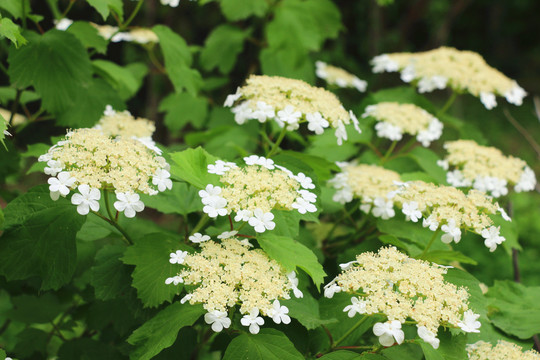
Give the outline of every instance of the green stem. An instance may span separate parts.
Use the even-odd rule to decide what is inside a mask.
[[[111,224],[113,226],[123,235],[125,240],[128,245],[133,245],[134,242],[131,238],[125,231],[118,223],[110,208],[109,193],[109,191],[105,190],[104,191],[104,197],[106,210],[109,217],[109,219],[96,212],[92,212],[94,213]]]
[[[381,160],[381,164],[384,164],[388,159],[392,152],[395,148],[397,144],[397,141],[393,141],[391,145],[387,151],[384,156]]]
[[[23,29],[25,30],[27,29],[26,8],[26,0],[21,0],[22,2],[22,17]]]
[[[135,8],[126,22],[125,22],[119,27],[119,31],[122,31],[126,29],[133,20],[139,11],[144,1],[145,0],[139,0]]]
[[[430,247],[431,247],[440,231],[440,229],[437,229],[434,233],[432,237],[421,254],[420,254],[419,258],[423,258],[427,253]]]
[[[266,157],[269,158],[279,149],[280,142],[281,143],[285,136],[287,129],[287,125],[284,125],[283,129],[282,130],[272,148],[268,154],[267,153]]]
[[[381,152],[370,142],[367,142],[366,144],[380,159],[383,156]]]
[[[443,106],[437,113],[437,118],[439,118],[447,111],[457,98],[458,94],[456,91],[452,91],[452,94],[447,101]]]
[[[70,0],[70,2],[68,6],[65,10],[61,15],[59,20],[60,20],[66,17],[69,12],[73,6],[76,0]]]
[[[365,316],[362,318],[352,327],[340,338],[334,343],[332,345],[332,349],[334,349],[341,343],[352,333],[365,322],[368,318],[368,316]]]
[[[16,112],[20,101],[21,95],[23,91],[19,89],[17,89],[15,98],[14,103],[11,110],[11,114],[8,123],[11,127],[12,125],[12,121]]]
[[[205,213],[203,217],[201,217],[199,221],[195,226],[191,232],[190,234],[192,235],[195,233],[196,233],[208,222],[209,218],[208,214]]]

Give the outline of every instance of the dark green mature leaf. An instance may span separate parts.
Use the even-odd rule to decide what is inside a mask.
[[[222,126],[215,127],[209,130],[197,132],[191,132],[185,135],[186,144],[192,147],[204,144],[205,149],[210,153],[215,154],[213,153],[219,154],[221,158],[228,160],[232,160],[240,156],[241,157],[247,156],[255,150],[256,145],[249,133],[244,127],[224,125]]]
[[[223,360],[303,360],[304,358],[294,346],[292,342],[288,339],[286,335],[281,332],[274,329],[265,328],[261,330],[259,334],[255,335],[245,333],[233,339],[227,348],[224,355]]]
[[[399,346],[395,346],[389,347],[383,350],[382,353],[384,357],[390,360],[423,360],[423,352],[420,347],[416,344],[411,343],[407,343]]]
[[[135,330],[128,339],[129,343],[137,347],[131,354],[131,359],[145,360],[150,359],[164,349],[170,346],[174,343],[180,329],[184,327],[193,325],[197,319],[206,312],[201,305],[182,304],[179,302],[175,302],[161,311],[154,317]]]
[[[10,87],[0,87],[0,102],[7,106],[7,103],[14,100],[18,91],[14,88]],[[23,104],[41,99],[39,95],[32,91],[23,91],[20,97],[20,103]]]
[[[17,335],[17,342],[14,351],[17,357],[25,358],[29,358],[33,354],[37,352],[41,354],[43,358],[47,351],[48,334],[45,331],[34,328],[27,328]]]
[[[71,340],[69,340],[63,343],[58,352],[58,360],[65,360],[74,359],[85,360],[99,359],[118,360],[124,358],[113,345],[93,339],[85,338],[78,338]]]
[[[329,161],[324,158],[317,156],[305,154],[304,153],[287,150],[280,153],[288,156],[296,158],[300,160],[311,167],[316,175],[319,181],[323,182],[329,179],[333,176],[332,171],[339,172],[340,170],[338,166],[334,163]]]
[[[126,249],[125,245],[107,245],[98,251],[95,258],[95,264],[91,269],[91,283],[95,290],[95,295],[97,299],[104,300],[114,299],[118,297],[129,290],[130,276],[131,269],[124,265],[120,259]]]
[[[195,149],[188,149],[180,152],[176,152],[169,154],[173,163],[171,163],[171,173],[172,175],[189,183],[199,189],[205,188],[207,184],[217,184],[219,181],[219,176],[207,173],[207,165],[215,163],[217,158],[209,154],[202,147],[198,147]]]
[[[480,286],[480,282],[472,275],[465,271],[458,269],[448,269],[447,273],[444,276],[445,280],[454,284],[458,286],[462,286],[466,287],[468,292],[470,295],[469,299],[470,307],[474,312],[482,315],[486,315],[486,310],[487,302],[481,290]]]
[[[265,14],[269,7],[268,1],[264,0],[252,0],[248,1],[240,0],[221,0],[221,5],[222,11],[226,18],[231,21],[236,21],[248,18],[248,17],[253,15],[261,17]]]
[[[160,193],[154,196],[142,195],[141,198],[145,206],[153,208],[165,214],[175,214],[186,215],[193,212],[202,211],[203,206],[197,190],[191,186],[185,183],[181,182],[177,183],[174,183],[172,190]]]
[[[350,351],[342,350],[338,350],[340,351],[335,351],[325,355],[320,358],[326,360],[387,360],[387,358],[381,355],[375,354],[360,354]]]
[[[256,238],[262,248],[269,256],[277,261],[289,271],[294,271],[298,266],[310,276],[317,287],[322,284],[326,275],[321,264],[318,261],[316,256],[309,248],[289,237],[276,235],[271,232],[266,232]]]
[[[281,302],[283,305],[288,307],[290,316],[298,320],[306,329],[311,330],[315,329],[320,326],[323,325],[337,322],[337,319],[320,319],[319,303],[309,294],[305,293],[303,298],[292,298]]]
[[[4,0],[0,1],[0,8],[2,8],[9,12],[15,19],[21,18],[23,15],[23,1],[19,0]],[[28,0],[24,0],[26,3],[26,9],[27,13],[29,8],[30,10],[30,1]]]
[[[410,86],[398,86],[400,87],[389,88],[377,91],[377,92],[370,95],[368,97],[365,101],[365,105],[373,104],[381,102],[388,102],[409,103],[414,104],[425,109],[430,112],[435,113],[437,108],[423,96],[418,94],[414,88]]]
[[[438,349],[436,350],[438,354],[440,354],[444,360],[459,360],[467,358],[466,345],[471,342],[466,334],[458,334],[453,336],[450,330],[446,331],[441,330],[438,334],[438,338],[440,339],[440,344]],[[427,344],[425,345],[431,347],[431,345]],[[424,345],[421,346],[424,348]]]
[[[126,264],[135,265],[135,269],[132,274],[133,281],[133,285],[137,290],[138,297],[143,303],[145,307],[155,307],[166,301],[170,302],[176,294],[181,293],[182,286],[166,285],[164,281],[168,278],[176,275],[180,269],[179,265],[169,263],[170,253],[180,250],[186,251],[192,251],[193,249],[177,240],[173,240],[168,234],[158,233],[145,236],[140,239],[132,246],[128,248],[121,260]]]
[[[103,20],[106,20],[112,9],[122,20],[123,16],[123,7],[122,0],[87,0],[88,3],[98,11],[98,13],[102,16]]]
[[[27,44],[27,40],[21,35],[21,30],[19,26],[13,23],[12,19],[6,18],[0,18],[0,39],[4,38],[8,38],[17,48],[21,45]]]
[[[244,46],[244,42],[250,31],[243,30],[227,24],[217,26],[207,38],[205,42],[205,46],[201,54],[201,65],[207,70],[211,70],[217,67],[221,73],[228,74],[232,69],[236,61],[237,56],[242,52]],[[243,2],[243,8],[247,8],[246,4],[253,4],[257,1],[251,1],[249,2]]]
[[[416,147],[409,152],[407,156],[411,158],[428,174],[434,178],[437,182],[442,184],[446,183],[446,171],[439,166],[436,163],[439,158],[434,152],[428,149],[421,147]]]
[[[477,265],[477,262],[473,259],[472,259],[465,255],[460,252],[456,251],[434,250],[435,251],[430,251],[424,255],[418,258],[439,264],[444,265],[449,264],[455,261],[462,263],[467,264]]]
[[[314,66],[306,51],[300,47],[296,46],[286,45],[287,46],[276,45],[276,46],[263,49],[259,55],[259,59],[263,73],[266,75],[275,76],[281,76],[303,80],[309,83],[313,83],[315,76]]]
[[[97,52],[101,54],[105,54],[107,50],[108,41],[99,34],[97,29],[88,22],[82,21],[77,21],[72,24],[69,27],[66,31],[72,34],[78,38],[85,48],[94,48]]]
[[[489,311],[488,316],[493,324],[507,333],[518,337],[521,339],[528,339],[540,332],[540,303],[538,300],[540,297],[540,286],[528,287],[521,284],[510,281],[495,281],[494,286],[488,290],[487,296],[489,299]]]
[[[412,241],[417,249],[411,248],[409,249],[414,252],[408,255],[414,256],[420,254],[432,237],[434,233],[428,229],[422,228],[421,224],[408,221],[407,222],[396,218],[385,220],[377,219],[377,229],[383,233],[397,237],[399,239],[406,239]],[[444,250],[448,249],[448,246],[437,240],[436,239],[430,249],[432,250]]]
[[[5,209],[5,230],[0,239],[0,272],[9,280],[25,279],[32,276],[38,276],[42,279],[41,290],[57,289],[70,280],[76,266],[76,249],[75,240],[76,234],[87,218],[78,214],[75,208],[67,199],[61,198],[55,202],[50,199],[48,187],[44,185],[32,188],[25,194],[12,201]]]
[[[165,124],[169,130],[176,132],[180,131],[187,123],[191,123],[196,128],[200,129],[203,125],[208,112],[208,99],[201,97],[197,97],[189,93],[173,93],[162,100],[162,101],[158,110],[166,112],[165,119]]]
[[[169,77],[174,86],[177,93],[181,93],[185,88],[190,94],[195,95],[202,85],[203,82],[200,73],[196,70],[190,68],[192,61],[192,56],[187,44],[183,38],[168,27],[161,25],[157,25],[152,29],[157,35],[159,39],[159,43],[165,59],[165,66]]]
[[[425,360],[444,360],[445,358],[435,349],[429,344],[423,341],[418,342],[420,346],[421,347],[425,357]]]
[[[55,30],[51,30],[40,36],[34,36],[29,44],[17,50],[11,49],[8,58],[9,66],[8,71],[11,82],[14,86],[22,89],[29,86],[34,86],[35,90],[42,98],[42,106],[53,113],[62,112],[74,104],[73,98],[79,93],[81,88],[87,87],[91,81],[92,69],[86,50],[75,36],[66,32]]]
[[[92,64],[96,73],[106,80],[119,94],[123,100],[131,98],[138,90],[141,84],[137,80],[131,71],[126,68],[109,61],[103,60],[94,60]]]
[[[46,293],[39,296],[27,295],[14,296],[11,300],[14,308],[6,313],[11,320],[28,324],[36,323],[41,324],[50,322],[56,318],[65,308],[65,306],[61,305],[56,295],[51,293]]]

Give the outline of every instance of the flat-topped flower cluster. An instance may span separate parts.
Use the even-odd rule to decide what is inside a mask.
[[[298,280],[294,272],[287,273],[281,265],[270,258],[260,249],[250,249],[249,245],[234,237],[224,238],[220,243],[210,240],[200,242],[200,252],[190,254],[179,250],[171,254],[170,263],[179,264],[183,267],[176,276],[166,279],[164,283],[177,285],[183,283],[188,294],[181,299],[181,303],[202,304],[207,313],[204,320],[217,332],[231,325],[231,320],[228,315],[230,309],[238,305],[240,313],[244,315],[241,321],[242,325],[248,326],[251,333],[255,334],[259,332],[259,326],[264,324],[263,315],[272,318],[275,323],[291,323],[287,308],[279,303],[279,299],[289,299],[291,291],[297,297],[303,297],[302,293],[298,288]]]
[[[383,314],[388,320],[384,323],[376,323],[373,330],[382,345],[387,346],[403,342],[405,336],[400,326],[409,318],[416,324],[419,337],[431,344],[434,348],[438,348],[437,330],[441,326],[459,328],[466,332],[479,332],[480,322],[477,321],[479,315],[473,313],[468,306],[469,295],[466,288],[457,286],[444,280],[445,268],[420,260],[410,258],[393,247],[380,248],[378,253],[367,252],[357,255],[356,260],[341,265],[343,272],[325,286],[324,296],[331,298],[335,293],[344,292],[352,295],[350,304],[343,309],[351,317],[360,314],[366,315]]]
[[[460,51],[454,48],[443,47],[429,51],[414,53],[395,53],[379,55],[372,60],[373,69],[375,73],[400,71],[402,80],[407,83],[412,82],[417,86],[420,93],[430,92],[434,90],[449,87],[458,92],[467,92],[474,96],[479,98],[487,109],[491,109],[497,105],[496,95],[504,96],[508,102],[517,105],[521,105],[526,93],[516,82],[495,69],[489,66],[479,54],[469,51]]]
[[[286,78],[274,76],[260,76],[252,75],[246,81],[246,85],[237,89],[236,93],[228,96],[224,105],[232,108],[237,124],[243,124],[249,120],[257,120],[262,123],[271,120],[276,121],[281,128],[285,127],[289,130],[297,130],[300,124],[307,122],[307,129],[321,135],[326,127],[336,128],[335,133],[339,145],[348,138],[345,126],[353,122],[356,130],[361,133],[357,119],[352,112],[347,112],[337,97],[332,93],[324,89],[312,86],[300,80]]]
[[[327,83],[332,85],[336,85],[342,88],[354,88],[361,92],[365,92],[367,86],[367,82],[350,73],[343,69],[326,63],[321,61],[316,61],[316,74],[319,78],[324,79]]]
[[[495,345],[483,341],[479,341],[473,344],[467,345],[468,360],[540,360],[540,353],[534,350],[530,350],[523,352],[523,349],[517,344],[501,340]]]
[[[392,201],[401,209],[407,220],[417,222],[423,218],[423,225],[433,231],[442,230],[443,234],[441,239],[444,243],[459,242],[462,234],[461,229],[474,232],[485,238],[485,245],[492,251],[506,239],[500,235],[500,228],[494,226],[490,216],[499,212],[506,221],[510,220],[503,209],[489,196],[483,192],[472,189],[466,194],[460,190],[453,187],[428,183],[420,181],[414,181],[401,184],[399,189],[392,195]]]
[[[447,182],[456,187],[472,187],[478,190],[489,193],[495,197],[503,196],[508,194],[508,185],[513,185],[515,192],[533,191],[536,185],[536,178],[532,169],[521,159],[511,156],[505,156],[498,148],[482,146],[471,140],[458,140],[444,143],[444,147],[449,154],[442,160],[437,163],[447,171]],[[452,167],[451,171],[448,170]]]
[[[442,134],[443,125],[439,120],[423,109],[413,104],[402,104],[394,102],[382,102],[375,105],[371,105],[367,106],[362,117],[373,117],[377,122],[375,126],[378,137],[389,139],[393,141],[400,141],[405,133],[415,137],[424,147],[428,147],[432,141],[439,139]]]
[[[301,214],[317,211],[315,204],[317,196],[308,190],[316,188],[311,179],[302,173],[294,174],[289,170],[282,166],[274,164],[273,160],[253,155],[243,158],[247,166],[239,167],[235,163],[218,160],[215,164],[208,165],[208,173],[220,175],[220,182],[222,186],[207,185],[205,190],[201,190],[199,194],[204,205],[203,211],[211,217],[224,216],[235,213],[234,221],[246,221],[259,233],[269,230],[273,230],[275,226],[272,210],[280,210],[297,211]]]

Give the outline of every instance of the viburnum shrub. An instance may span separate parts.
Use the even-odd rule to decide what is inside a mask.
[[[395,39],[381,40],[363,24],[353,31],[348,16],[360,22],[370,6],[369,26],[379,29],[379,13],[402,5],[384,1],[359,3],[324,0],[46,0],[0,0],[0,304],[0,359],[355,359],[380,360],[538,359],[540,319],[538,276],[538,198],[534,156],[526,151],[518,157],[510,155],[520,141],[498,112],[496,96],[504,97],[509,104],[503,112],[533,147],[539,148],[532,134],[516,121],[534,113],[525,89],[475,52],[445,46],[419,52],[398,52]],[[369,47],[386,51],[371,55],[358,46],[368,38],[381,42]]]

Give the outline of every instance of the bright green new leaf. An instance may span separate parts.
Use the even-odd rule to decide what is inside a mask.
[[[416,147],[407,154],[407,156],[413,159],[424,171],[435,179],[438,183],[442,184],[446,184],[446,171],[439,166],[436,163],[439,158],[434,152],[430,150],[423,147]]]
[[[11,19],[7,18],[0,18],[0,39],[5,37],[9,39],[17,48],[21,45],[27,44],[27,40],[21,35],[20,30],[21,30],[19,26],[13,23]]]
[[[186,326],[190,326],[194,324],[197,319],[206,312],[201,305],[182,304],[179,302],[175,302],[161,311],[155,316],[133,332],[128,339],[129,343],[137,347],[131,354],[131,359],[144,360],[151,359],[162,350],[172,345],[176,340],[179,330]]]
[[[69,27],[66,31],[71,33],[79,39],[85,48],[92,48],[96,50],[99,54],[105,54],[107,50],[108,41],[99,34],[97,29],[88,22],[84,21],[77,21],[72,24]]]
[[[264,16],[269,6],[268,1],[264,0],[252,0],[248,1],[242,0],[220,0],[221,8],[223,13],[228,20],[232,21],[236,21],[245,19],[253,15],[260,17]]]
[[[315,329],[320,326],[337,322],[337,319],[321,319],[319,308],[319,303],[309,294],[304,294],[303,298],[292,298],[289,300],[284,300],[280,303],[289,309],[289,315],[293,318],[297,319],[306,329],[311,330]]]
[[[199,189],[203,189],[209,184],[217,184],[219,181],[219,176],[212,174],[208,174],[207,165],[215,163],[215,161],[219,159],[206,152],[203,148],[199,147],[195,149],[188,149],[180,152],[176,152],[169,154],[173,163],[171,163],[171,173],[172,175],[189,183]]]
[[[102,16],[103,20],[107,20],[108,17],[111,11],[115,12],[121,20],[123,17],[123,7],[122,0],[86,0],[90,5],[95,8],[98,13]]]
[[[189,93],[173,93],[162,100],[162,101],[158,110],[166,112],[165,119],[165,124],[170,131],[179,132],[187,123],[191,123],[196,128],[200,129],[203,125],[208,112],[208,102],[206,98],[201,97],[197,97]]]
[[[201,54],[201,65],[207,70],[211,70],[218,67],[221,73],[228,74],[234,66],[238,55],[242,52],[244,45],[244,41],[251,31],[246,31],[230,25],[226,24],[216,27],[205,41],[205,46]],[[249,2],[243,2],[243,8],[246,8],[245,4],[252,4],[257,1],[251,1]]]
[[[137,81],[137,80],[131,71],[126,68],[109,61],[103,60],[94,60],[92,64],[96,73],[108,82],[119,94],[122,99],[126,100],[134,96],[137,92],[142,83]]]
[[[41,290],[57,289],[69,281],[73,274],[76,264],[76,253],[75,236],[87,218],[78,214],[75,207],[67,199],[61,198],[55,202],[50,199],[48,187],[43,185],[31,189],[11,202],[5,209],[5,217],[4,232],[0,238],[0,272],[9,280],[18,280],[36,276],[42,279]]]
[[[123,264],[120,258],[126,249],[125,245],[107,245],[98,251],[95,258],[95,264],[91,269],[91,283],[94,288],[94,292],[97,299],[104,300],[108,300],[117,298],[129,289],[130,277],[131,269]]]
[[[11,14],[15,19],[20,19],[23,15],[23,1],[19,0],[4,0],[0,1],[0,8],[2,8]],[[30,6],[30,0],[23,0],[26,2],[25,7],[27,13],[29,12]]]
[[[74,104],[73,100],[81,91],[91,83],[92,68],[86,50],[78,39],[73,35],[66,32],[55,30],[51,30],[40,36],[34,36],[29,44],[16,50],[11,48],[8,58],[9,65],[8,72],[12,84],[18,88],[23,89],[29,86],[34,86],[35,90],[42,98],[42,104],[44,108],[54,113],[62,112]]]
[[[478,265],[476,261],[461,253],[457,251],[433,250],[435,251],[430,251],[420,258],[427,261],[432,262],[439,264],[444,265],[450,264],[455,261],[466,264]]]
[[[173,189],[153,196],[145,195],[141,195],[141,201],[148,207],[153,208],[165,214],[175,214],[186,215],[193,212],[202,211],[203,206],[197,190],[184,182],[173,183]]]
[[[162,50],[165,61],[165,67],[169,77],[177,93],[181,93],[185,88],[190,94],[195,95],[202,85],[203,82],[200,73],[196,70],[191,68],[192,60],[192,56],[189,47],[183,38],[168,27],[161,25],[157,25],[152,29],[158,37],[160,46]]]
[[[303,360],[304,358],[285,334],[274,329],[267,328],[261,329],[260,333],[255,335],[244,333],[233,339],[227,348],[224,355],[223,360]]]
[[[308,248],[299,242],[289,237],[274,235],[273,232],[266,232],[256,238],[264,251],[272,258],[277,261],[288,271],[295,271],[297,267],[303,270],[310,276],[317,287],[323,283],[326,274],[322,266],[318,261],[316,255]]]
[[[137,290],[137,294],[143,303],[145,307],[155,307],[166,301],[170,302],[174,296],[182,290],[182,286],[167,285],[164,281],[168,278],[176,275],[180,269],[178,265],[169,263],[170,254],[178,250],[189,251],[194,250],[183,243],[183,238],[179,237],[173,240],[173,238],[167,234],[161,233],[156,233],[144,237],[140,239],[132,246],[128,248],[121,260],[126,264],[135,265],[135,269],[132,274],[133,281],[133,285]]]

